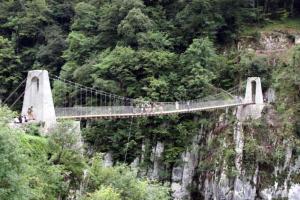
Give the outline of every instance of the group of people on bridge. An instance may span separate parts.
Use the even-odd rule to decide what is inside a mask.
[[[137,108],[137,109],[132,112],[143,113],[149,113],[158,112],[162,112],[166,109],[163,107],[169,104],[165,104],[161,102],[144,102],[140,104],[138,104],[134,107]],[[180,107],[179,102],[176,101],[175,103],[171,103],[168,105],[172,106],[175,106],[175,109],[178,110],[179,110]],[[190,104],[188,101],[186,104],[187,109],[188,108],[190,108]]]
[[[139,110],[134,110],[134,112],[138,111],[139,112],[146,113],[157,112],[161,112],[163,111],[163,107],[162,103],[148,102],[144,102],[146,103],[139,104],[135,107]]]

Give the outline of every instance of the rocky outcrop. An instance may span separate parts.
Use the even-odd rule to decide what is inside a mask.
[[[274,199],[287,198],[290,200],[299,200],[300,198],[300,186],[298,183],[294,183],[291,179],[292,174],[299,174],[300,172],[300,157],[298,157],[294,163],[291,162],[292,158],[292,151],[290,147],[288,146],[286,150],[285,161],[285,162],[283,166],[276,166],[274,171],[274,175],[277,179],[282,172],[286,171],[286,175],[283,181],[281,182],[284,184],[280,184],[276,181],[274,185],[269,186],[268,188],[264,189],[260,192],[261,197],[264,199],[269,200]]]
[[[293,36],[289,33],[281,31],[272,31],[268,32],[262,32],[252,37],[251,36],[242,38],[240,42],[238,44],[238,48],[239,50],[248,49],[253,49],[256,53],[257,54],[266,54],[266,55],[283,52],[288,49],[293,45],[294,45]]]
[[[300,34],[298,33],[299,34],[295,34],[294,38],[295,36],[295,44],[298,45],[300,44]]]
[[[220,119],[211,130],[205,130],[202,126],[197,135],[194,136],[191,143],[180,156],[180,161],[170,168],[163,161],[165,146],[164,142],[158,141],[152,148],[147,146],[151,143],[148,140],[143,142],[141,155],[132,162],[131,166],[136,169],[139,164],[145,164],[145,160],[147,156],[146,150],[150,148],[150,165],[139,174],[146,175],[151,179],[162,179],[161,175],[169,169],[170,176],[170,183],[173,200],[196,200],[200,199],[209,200],[254,200],[258,199],[267,200],[285,198],[292,200],[299,200],[300,185],[293,180],[294,175],[300,173],[300,157],[297,159],[293,158],[292,148],[289,145],[289,141],[285,141],[285,159],[280,163],[276,163],[267,171],[263,171],[262,166],[258,163],[254,163],[251,169],[248,169],[244,162],[247,156],[244,151],[247,144],[246,142],[249,137],[249,130],[245,128],[245,124],[249,123],[249,120],[242,120],[236,119],[233,126],[228,119],[228,112],[221,114]],[[233,162],[231,164],[219,154],[220,160],[214,165],[215,169],[200,171],[204,155],[200,150],[207,148],[208,143],[213,140],[215,136],[224,134],[226,131],[230,133],[230,140],[227,145],[226,139],[222,140],[223,149],[231,148],[234,152]],[[263,110],[262,119],[270,131],[276,133],[276,130],[280,128],[280,121],[276,112],[272,105],[267,104]],[[260,176],[262,172],[267,174],[274,180],[270,180],[268,184],[262,186],[263,177]],[[275,100],[275,94],[270,90],[267,98]],[[230,167],[233,168],[234,173],[229,175]],[[267,142],[264,151],[269,148]],[[281,179],[279,184],[277,180]],[[240,113],[236,111],[235,114]]]
[[[163,165],[162,158],[164,150],[164,144],[162,142],[158,141],[156,145],[152,150],[151,156],[150,158],[151,162],[152,160],[153,166],[148,172],[148,177],[151,179],[159,179],[160,177],[160,173],[161,173],[163,169]]]
[[[264,97],[266,102],[269,103],[274,103],[276,99],[275,92],[276,91],[272,88],[267,88],[269,89],[265,92]]]
[[[193,178],[195,174],[195,170],[198,164],[199,160],[199,142],[203,132],[202,129],[199,134],[194,137],[193,140],[191,147],[188,149],[181,155],[182,165],[174,167],[172,171],[172,181],[171,185],[172,195],[174,199],[175,200],[179,200],[184,199],[188,200],[191,199],[191,193],[189,190],[192,184]]]
[[[106,167],[112,167],[113,166],[113,162],[112,153],[110,152],[108,152],[104,154],[103,159],[103,166]]]
[[[209,172],[201,172],[197,171],[198,167],[201,163],[201,154],[200,149],[213,137],[214,131],[206,132],[202,130],[193,138],[192,143],[181,156],[181,164],[177,165],[172,168],[171,184],[172,196],[174,200],[192,200],[196,199],[215,200],[254,200],[258,199],[269,200],[277,198],[287,198],[291,200],[299,200],[300,185],[292,182],[292,177],[300,171],[300,157],[293,162],[292,153],[292,149],[287,146],[286,151],[285,162],[281,164],[275,164],[273,174],[275,178],[284,172],[288,172],[285,176],[282,184],[277,183],[270,185],[266,188],[262,188],[260,182],[261,181],[259,164],[257,164],[253,172],[249,173],[249,169],[243,165],[245,136],[245,131],[243,128],[243,122],[237,120],[233,129],[233,138],[235,146],[234,148],[235,154],[234,166],[237,174],[233,177],[227,175],[228,165],[224,159],[218,164],[221,168],[213,170]],[[279,120],[275,111],[270,105],[265,107],[263,117],[270,128],[279,128]],[[151,153],[161,158],[163,144],[158,143]],[[163,163],[156,162],[153,168],[152,174],[158,174],[159,174],[159,169],[163,169]],[[226,124],[226,118],[217,124]],[[227,148],[227,143],[223,142],[224,148]],[[156,177],[152,175],[152,179]]]

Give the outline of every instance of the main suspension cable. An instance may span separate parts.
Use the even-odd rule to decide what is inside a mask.
[[[15,89],[15,91],[14,89],[12,93],[10,93],[10,94],[3,102],[4,105],[13,95],[26,81],[27,79],[26,78],[24,79],[23,80]]]

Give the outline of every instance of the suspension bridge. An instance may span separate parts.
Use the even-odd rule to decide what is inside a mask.
[[[237,86],[228,90],[217,89],[217,93],[202,98],[190,100],[169,102],[153,101],[149,101],[142,99],[136,99],[118,95],[94,88],[85,86],[50,74],[45,70],[35,70],[29,71],[26,80],[22,81],[18,87],[12,93],[16,92],[22,85],[26,83],[25,89],[13,104],[14,104],[23,97],[22,115],[28,115],[28,109],[32,110],[31,116],[33,119],[47,123],[55,123],[57,119],[74,119],[78,120],[83,119],[114,118],[123,118],[166,115],[173,114],[187,113],[215,109],[219,109],[240,106],[250,106],[263,104],[263,99],[261,87],[260,78],[256,77],[250,77],[245,85],[246,92],[244,98],[237,94],[241,88]],[[55,89],[53,92],[51,88],[50,79]],[[3,102],[5,103],[12,95],[11,95]],[[52,92],[55,93],[53,101]]]

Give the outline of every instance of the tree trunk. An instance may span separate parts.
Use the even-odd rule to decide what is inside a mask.
[[[269,0],[265,0],[264,9],[264,13],[267,14],[269,10],[268,7],[269,9]]]
[[[283,5],[284,3],[283,8],[286,10],[290,9],[289,8],[289,4],[286,0],[285,2],[284,0]]]
[[[293,16],[294,14],[294,6],[295,0],[291,0],[290,7],[290,15]]]

